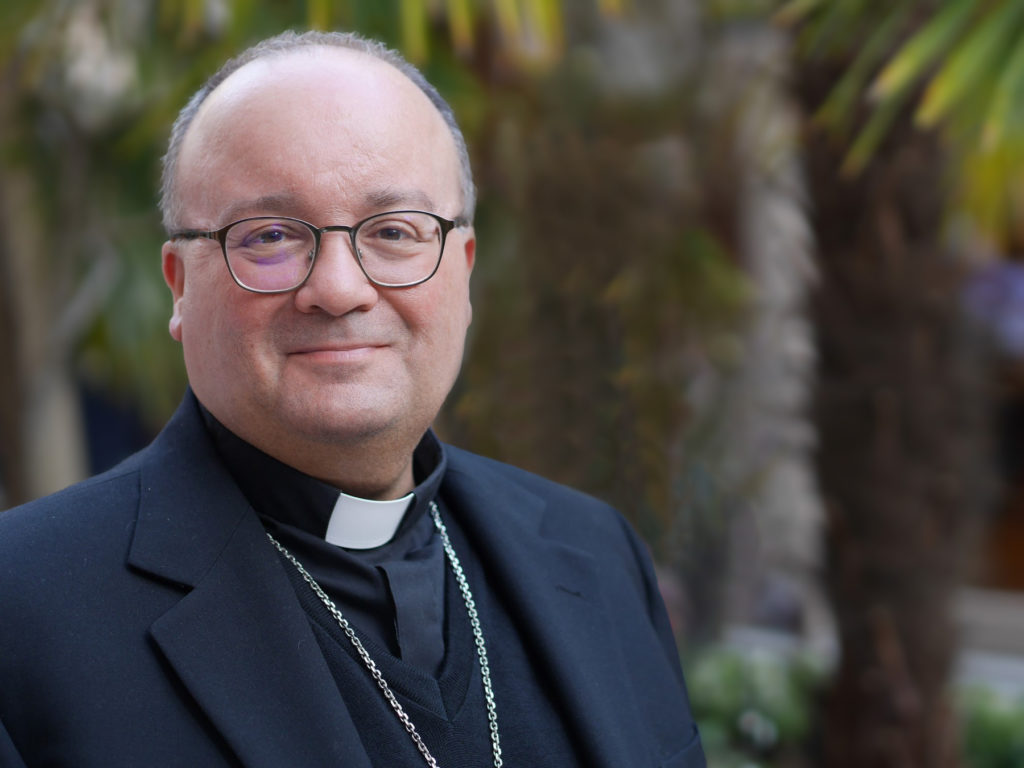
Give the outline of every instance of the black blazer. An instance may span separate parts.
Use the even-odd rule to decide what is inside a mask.
[[[144,767],[241,765],[266,768],[371,767],[287,575],[256,516],[218,458],[191,394],[152,445],[112,470],[54,495],[0,515],[0,766]],[[588,747],[587,768],[698,768],[706,765],[689,707],[675,647],[648,558],[635,534],[617,513],[594,499],[511,467],[449,447],[449,466],[441,493],[466,532],[558,692],[568,724]]]

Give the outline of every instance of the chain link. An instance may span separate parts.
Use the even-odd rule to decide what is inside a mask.
[[[478,655],[487,710],[495,768],[502,768],[503,764],[498,725],[496,703],[491,680],[489,661],[484,636],[473,596],[461,565],[435,502],[431,501],[430,510],[435,526],[441,536],[442,544],[461,592],[470,620]]]
[[[503,764],[495,698],[491,681],[489,664],[483,632],[471,590],[436,504],[433,500],[430,504],[430,512],[435,526],[441,538],[443,548],[464,601],[469,617],[481,671],[495,768],[502,768]],[[341,628],[405,729],[430,768],[439,768],[438,764],[372,658],[341,611],[313,577],[295,557],[268,532],[267,536],[275,548],[295,567]]]

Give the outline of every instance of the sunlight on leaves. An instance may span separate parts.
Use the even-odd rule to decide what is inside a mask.
[[[873,98],[879,101],[903,91],[917,80],[935,61],[966,25],[975,7],[974,0],[961,0],[948,3],[936,17],[906,43],[885,67],[871,87],[870,92]]]

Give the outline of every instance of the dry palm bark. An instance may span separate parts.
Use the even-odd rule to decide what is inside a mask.
[[[836,617],[840,654],[837,673],[824,697],[822,765],[828,768],[948,768],[959,764],[955,723],[946,690],[957,642],[952,623],[952,602],[973,543],[979,492],[979,459],[984,453],[982,382],[970,357],[960,311],[963,267],[943,242],[943,151],[935,137],[918,132],[905,119],[897,124],[862,175],[852,179],[841,176],[842,150],[824,136],[810,135],[806,151],[821,282],[813,309],[818,334],[820,365],[815,414],[819,436],[818,471],[826,508],[826,580]],[[827,72],[806,73],[799,89],[809,112],[820,104],[830,85]]]

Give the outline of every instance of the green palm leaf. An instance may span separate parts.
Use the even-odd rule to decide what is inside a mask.
[[[1024,2],[1007,2],[994,8],[954,50],[928,86],[916,115],[917,119],[922,126],[933,127],[976,89],[992,81],[991,73],[997,72],[1015,33],[1019,31],[1021,17],[1024,12]]]
[[[966,26],[976,6],[975,0],[950,0],[938,14],[905,44],[882,71],[870,89],[872,96],[880,100],[901,92],[919,78],[936,60]]]
[[[868,80],[879,64],[891,50],[897,38],[904,28],[911,10],[911,5],[904,3],[894,8],[881,22],[857,55],[853,63],[842,76],[814,117],[817,122],[841,133],[850,124],[855,108],[860,102],[865,91]]]
[[[1024,127],[1024,45],[1018,43],[1014,45],[1002,73],[999,77],[992,96],[989,109],[983,121],[981,131],[983,148],[991,148],[996,145],[1009,133],[1020,133]]]

